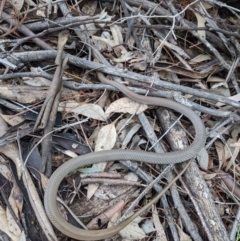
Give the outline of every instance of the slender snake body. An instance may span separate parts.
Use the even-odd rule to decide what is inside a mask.
[[[196,156],[204,146],[206,137],[205,132],[205,128],[201,120],[191,109],[173,101],[167,99],[145,96],[141,96],[131,91],[126,87],[120,83],[114,82],[108,79],[102,74],[98,72],[98,77],[102,83],[111,85],[117,88],[127,96],[133,100],[140,103],[155,106],[161,106],[169,108],[181,113],[189,119],[195,128],[195,138],[191,145],[185,149],[173,152],[160,154],[135,150],[115,150],[103,151],[95,153],[91,153],[81,156],[72,159],[62,165],[54,172],[49,180],[45,193],[44,200],[44,204],[47,215],[54,226],[63,233],[70,237],[80,240],[98,240],[110,237],[116,234],[135,218],[157,201],[164,193],[182,174],[186,169],[188,165],[154,198],[146,205],[139,210],[133,215],[120,224],[107,229],[97,230],[84,230],[76,227],[67,222],[62,216],[57,208],[56,201],[58,188],[63,178],[80,167],[106,161],[123,160],[132,160],[140,162],[156,164],[174,164],[186,161]]]

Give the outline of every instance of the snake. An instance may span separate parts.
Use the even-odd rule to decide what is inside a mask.
[[[72,238],[79,240],[99,240],[111,237],[116,234],[125,227],[133,220],[147,209],[161,197],[184,172],[189,164],[160,192],[149,202],[131,216],[118,225],[99,230],[85,230],[77,227],[67,222],[58,209],[56,201],[57,197],[58,188],[64,177],[75,171],[78,168],[96,163],[113,161],[118,160],[130,160],[152,164],[175,164],[184,162],[197,156],[204,146],[206,139],[205,127],[200,117],[192,110],[188,107],[169,99],[140,95],[128,89],[124,84],[110,80],[101,73],[97,71],[97,76],[102,83],[113,86],[131,99],[142,104],[153,106],[160,106],[172,109],[173,110],[182,114],[190,120],[195,129],[195,137],[191,144],[184,149],[172,152],[162,153],[147,152],[139,150],[117,149],[107,150],[99,152],[93,152],[73,158],[63,164],[54,171],[49,180],[44,195],[44,205],[46,213],[52,224],[60,231],[64,234]]]

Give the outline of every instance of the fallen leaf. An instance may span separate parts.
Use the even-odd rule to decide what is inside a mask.
[[[224,164],[226,160],[232,157],[233,151],[234,153],[234,149],[235,148],[231,147],[231,144],[235,143],[235,140],[231,138],[230,137],[227,141],[227,142],[224,146],[224,152],[225,154],[224,159]]]
[[[43,4],[38,4],[37,8],[36,15],[40,17],[45,18],[47,17],[45,13],[46,11],[46,7],[43,7]]]
[[[198,154],[197,157],[198,162],[201,167],[206,170],[208,169],[209,159],[208,153],[204,147]]]
[[[14,218],[9,210],[9,209],[7,206],[6,215],[8,223],[9,231],[15,235],[15,236],[19,237],[21,235],[21,231]],[[14,198],[13,197],[13,190],[12,190],[8,200],[9,203],[17,218],[19,216],[18,213],[18,209]]]
[[[164,228],[161,222],[160,221],[158,211],[155,204],[153,204],[152,207],[152,217],[155,228],[157,232],[156,233],[156,238],[160,239],[162,241],[167,241],[167,238],[165,233]]]
[[[112,123],[107,125],[103,126],[98,133],[98,134],[95,147],[95,152],[105,150],[111,150],[114,146],[116,142],[117,135],[115,126],[115,122]]]
[[[83,12],[87,15],[94,15],[97,7],[98,3],[97,1],[86,1],[84,5],[83,5],[81,9],[82,11]]]
[[[12,181],[12,174],[8,167],[8,166],[3,163],[0,162],[0,174],[4,176],[7,180]]]
[[[25,120],[24,118],[20,116],[6,115],[0,114],[0,115],[9,125],[13,126],[17,125],[21,123]]]
[[[143,230],[139,226],[139,224],[142,220],[142,218],[138,216],[137,218],[136,218],[125,227],[121,230],[120,229],[119,233],[123,239],[124,238],[130,240],[138,240],[142,239],[146,237],[146,235]]]
[[[177,225],[177,227],[179,235],[181,241],[192,241],[191,237],[188,235]]]
[[[100,131],[100,127],[99,126],[95,128],[93,132],[89,138],[88,142],[91,147],[91,148],[95,149],[96,140],[99,132]]]
[[[145,233],[146,234],[148,234],[154,231],[155,231],[155,227],[154,229],[152,220],[146,219],[145,219],[141,225],[141,227]]]
[[[11,4],[19,11],[20,11],[24,3],[24,0],[10,0]]]
[[[132,181],[133,182],[137,182],[138,181],[138,177],[135,173],[131,172],[130,172],[124,176],[124,180]]]
[[[216,141],[214,142],[218,157],[219,165],[219,167],[220,169],[225,161],[224,160],[225,155],[224,152],[224,147],[223,143],[219,141]]]
[[[118,58],[113,58],[112,60],[117,63],[124,62],[126,62],[134,57],[132,53],[131,52],[127,52],[125,53],[121,56]]]
[[[132,100],[127,97],[123,97],[123,98],[117,100],[110,104],[108,108],[106,109],[105,114],[108,117],[112,112],[117,113],[125,113],[134,114],[138,114],[144,111],[148,108],[148,106],[144,104],[139,104],[139,103]]]
[[[217,175],[217,173],[205,174],[204,172],[203,176],[205,180],[210,180],[214,179]]]
[[[127,127],[127,134],[124,139],[122,143],[122,149],[125,149],[131,140],[133,136],[141,127],[141,125],[137,123],[130,125]]]
[[[206,21],[201,15],[194,11],[194,13],[197,19],[197,24],[198,28],[205,28],[205,23]],[[206,31],[204,30],[199,30],[197,31],[200,36],[205,39],[206,39]]]
[[[111,150],[114,146],[116,142],[117,136],[115,125],[115,122],[112,123],[107,125],[101,128],[98,133],[95,146],[95,152],[106,150]],[[93,195],[99,186],[99,184],[89,184],[88,187],[87,197],[90,199]],[[100,162],[102,163],[97,163],[92,165],[93,168],[98,168],[102,170],[102,172],[105,168],[107,163],[105,162]]]
[[[75,113],[80,114],[93,119],[104,121],[106,121],[106,119],[105,114],[103,110],[99,105],[95,104],[85,104],[81,105],[77,102],[73,101],[66,101],[64,102],[60,102],[59,104],[58,111],[63,111]]]
[[[225,82],[225,79],[217,76],[210,76],[209,79],[208,77],[206,82],[213,82],[214,83]]]
[[[43,173],[39,172],[41,179],[41,185],[44,191],[45,191],[48,183],[48,179],[49,180]]]
[[[88,228],[92,230],[93,229],[99,229],[99,225],[98,224],[100,220],[101,224],[102,225],[103,225],[107,223],[115,213],[120,211],[123,207],[125,204],[126,203],[122,200],[121,200],[114,205],[108,209],[104,212],[93,219],[86,225],[87,227]]]
[[[8,223],[6,215],[6,211],[3,209],[1,205],[0,206],[0,221],[1,225],[0,226],[0,230],[1,230],[7,234],[12,240],[13,241],[19,241],[19,237],[13,234],[9,229]]]
[[[211,60],[211,56],[207,54],[201,54],[197,56],[190,60],[189,63],[190,64],[200,63],[204,61]]]
[[[226,168],[226,171],[228,171],[231,166],[234,165],[235,165],[235,161],[239,153],[240,147],[235,147],[235,148],[231,157],[231,159],[230,159]],[[238,139],[238,143],[240,143],[240,139]]]

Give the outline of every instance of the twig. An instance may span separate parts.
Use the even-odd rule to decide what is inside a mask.
[[[199,97],[213,100],[229,105],[240,108],[240,103],[219,95],[202,91],[188,87],[179,85],[164,81],[154,77],[151,77],[129,71],[124,70],[114,67],[101,64],[83,59],[68,54],[63,56],[69,57],[69,62],[74,65],[82,68],[98,70],[104,73],[125,78],[129,78],[134,80],[151,84],[154,81],[155,84],[160,86],[160,87],[169,89],[193,95]],[[14,53],[13,56],[18,58],[21,62],[32,61],[40,61],[44,59],[50,59],[56,57],[57,51],[28,51],[30,52]],[[8,58],[10,62],[16,63],[15,59],[9,56]]]
[[[4,12],[2,14],[2,19],[12,25],[16,27],[19,31],[28,36],[35,36],[35,34],[24,25],[23,24],[19,25],[18,24],[16,20],[12,17]],[[34,42],[41,47],[46,50],[53,50],[53,48],[45,42],[42,40],[38,38],[34,38],[33,41]]]

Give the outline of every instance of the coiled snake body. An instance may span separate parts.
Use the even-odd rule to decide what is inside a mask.
[[[184,172],[186,168],[173,180],[152,200],[133,215],[117,226],[106,229],[98,230],[84,230],[76,227],[67,222],[62,216],[57,208],[56,201],[58,188],[63,178],[80,167],[106,161],[123,160],[132,160],[146,163],[159,164],[174,164],[186,161],[193,157],[195,157],[204,146],[206,137],[205,134],[205,128],[201,120],[191,109],[173,101],[167,99],[145,96],[141,96],[131,91],[126,87],[120,83],[114,82],[108,79],[102,74],[98,72],[98,77],[102,83],[111,85],[117,88],[127,96],[137,102],[144,104],[155,106],[161,106],[169,108],[181,113],[189,119],[195,128],[195,138],[191,145],[185,149],[173,152],[160,154],[135,150],[115,150],[103,151],[95,153],[91,153],[81,156],[72,159],[62,165],[54,172],[49,180],[45,193],[44,200],[44,204],[46,212],[50,220],[57,229],[68,236],[80,240],[98,240],[107,238],[117,233],[129,223],[159,199],[162,195],[180,175]]]

